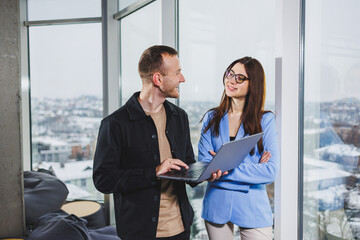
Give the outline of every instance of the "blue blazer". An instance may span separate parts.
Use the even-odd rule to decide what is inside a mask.
[[[272,226],[273,222],[272,212],[266,190],[266,184],[274,182],[280,167],[280,159],[274,115],[270,112],[263,115],[261,123],[264,134],[263,139],[264,150],[270,151],[272,156],[267,163],[259,163],[261,156],[256,145],[254,156],[248,154],[244,161],[236,168],[232,170],[228,174],[213,182],[208,182],[206,192],[203,201],[202,218],[210,222],[221,224],[227,223],[229,221],[241,227],[250,228],[260,228]],[[199,161],[209,162],[213,157],[209,152],[210,149],[216,153],[223,144],[230,141],[228,114],[226,113],[221,120],[219,127],[219,136],[213,136],[210,130],[205,133],[202,132],[207,125],[213,112],[209,112],[205,115],[200,140],[198,145],[199,153]],[[237,133],[236,139],[244,138],[244,129],[242,124]]]

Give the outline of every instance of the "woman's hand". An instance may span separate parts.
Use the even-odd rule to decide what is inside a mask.
[[[271,155],[270,151],[267,151],[265,150],[259,161],[259,163],[267,163],[269,160],[271,156]]]
[[[228,171],[226,171],[222,173],[222,171],[220,170],[216,171],[218,172],[213,172],[210,178],[205,181],[213,182],[215,180],[219,179],[220,177],[228,174]],[[209,153],[213,156],[217,155],[216,154],[214,151],[210,150]]]

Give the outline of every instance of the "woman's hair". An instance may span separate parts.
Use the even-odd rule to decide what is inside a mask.
[[[230,70],[235,64],[239,63],[243,64],[249,79],[249,83],[248,92],[245,98],[245,102],[242,115],[239,120],[243,124],[244,132],[244,136],[247,134],[251,135],[262,132],[261,122],[262,116],[265,112],[264,110],[265,96],[266,89],[265,88],[265,74],[262,65],[257,59],[250,57],[244,57],[234,61],[228,66],[226,70]],[[213,111],[211,118],[204,130],[204,134],[210,129],[213,135],[218,136],[219,134],[219,127],[221,119],[231,107],[231,98],[226,95],[224,90],[219,106],[211,109],[207,112]],[[259,153],[262,153],[264,149],[262,138],[257,144]],[[223,79],[224,84],[226,76],[224,72]],[[255,153],[253,148],[250,153],[252,155]]]

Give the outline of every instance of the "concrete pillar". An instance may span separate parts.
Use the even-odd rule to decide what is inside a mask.
[[[24,214],[23,179],[21,136],[21,90],[20,79],[21,75],[20,56],[20,1],[16,0],[1,0],[0,3],[0,181],[0,201],[1,205],[0,210],[0,237],[20,237],[24,235],[25,218]]]

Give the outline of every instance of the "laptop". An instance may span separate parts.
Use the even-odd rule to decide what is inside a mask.
[[[236,140],[223,144],[217,153],[214,157],[210,162],[198,162],[188,165],[189,169],[182,168],[181,170],[174,170],[158,176],[160,178],[191,182],[199,183],[211,177],[212,173],[220,170],[223,172],[231,170],[235,168],[240,165],[240,164],[254,147],[263,135],[263,132],[251,135],[238,140]]]

